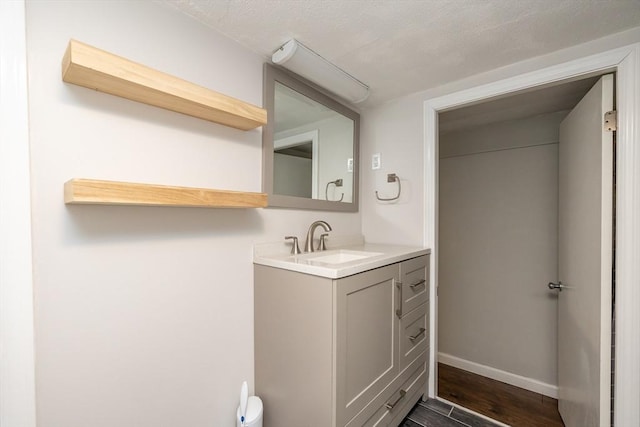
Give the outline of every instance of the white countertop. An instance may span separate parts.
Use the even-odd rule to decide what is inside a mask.
[[[328,242],[326,251],[320,251],[295,255],[288,253],[282,253],[282,244],[263,244],[254,246],[254,264],[263,265],[313,275],[334,279],[344,277],[430,253],[430,249],[418,247],[367,243],[362,240],[345,239],[340,246],[336,247]],[[335,263],[327,263],[314,259],[332,255],[336,257],[363,256],[367,257],[350,261]]]

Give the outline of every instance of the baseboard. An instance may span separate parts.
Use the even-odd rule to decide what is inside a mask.
[[[499,381],[553,398],[558,399],[558,387],[553,385],[529,378],[470,361],[463,359],[444,353],[438,353],[438,362],[457,368]]]

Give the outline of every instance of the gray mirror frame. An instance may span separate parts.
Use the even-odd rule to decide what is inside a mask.
[[[269,207],[291,208],[346,212],[357,212],[359,208],[359,152],[360,114],[322,92],[315,85],[296,75],[267,63],[264,64],[263,98],[264,107],[268,113],[268,121],[262,131],[263,170],[262,183],[262,191],[268,194]],[[353,152],[354,165],[353,170],[353,196],[351,203],[306,198],[274,194],[273,190],[274,154],[274,111],[275,87],[276,81],[328,107],[354,121]]]

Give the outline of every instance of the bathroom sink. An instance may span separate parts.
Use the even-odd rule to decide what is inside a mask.
[[[430,253],[428,248],[368,243],[364,243],[364,239],[360,236],[350,239],[338,236],[330,243],[337,245],[327,250],[297,254],[291,254],[291,245],[281,241],[254,245],[254,264],[307,274],[322,277],[335,279],[349,276]]]
[[[357,251],[351,250],[340,249],[338,250],[333,250],[310,254],[304,256],[310,263],[327,264],[331,264],[331,265],[344,263],[361,260],[372,257],[382,255],[382,253],[376,252]]]

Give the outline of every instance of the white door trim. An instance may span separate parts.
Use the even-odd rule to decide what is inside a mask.
[[[438,112],[490,98],[570,79],[612,71],[617,72],[617,86],[616,91],[618,115],[617,150],[617,176],[616,285],[616,334],[615,425],[640,425],[640,408],[637,404],[640,399],[640,336],[637,332],[640,327],[640,265],[637,261],[640,257],[640,44],[634,44],[539,70],[424,101],[424,169],[425,173],[424,214],[424,244],[432,249],[431,290],[433,297],[430,301],[431,325],[429,396],[436,397],[437,362],[437,314],[438,216]]]
[[[35,389],[32,258],[31,235],[30,174],[28,113],[25,0],[9,1],[0,1],[0,94],[0,184],[0,276],[0,426],[34,427],[36,423]]]

